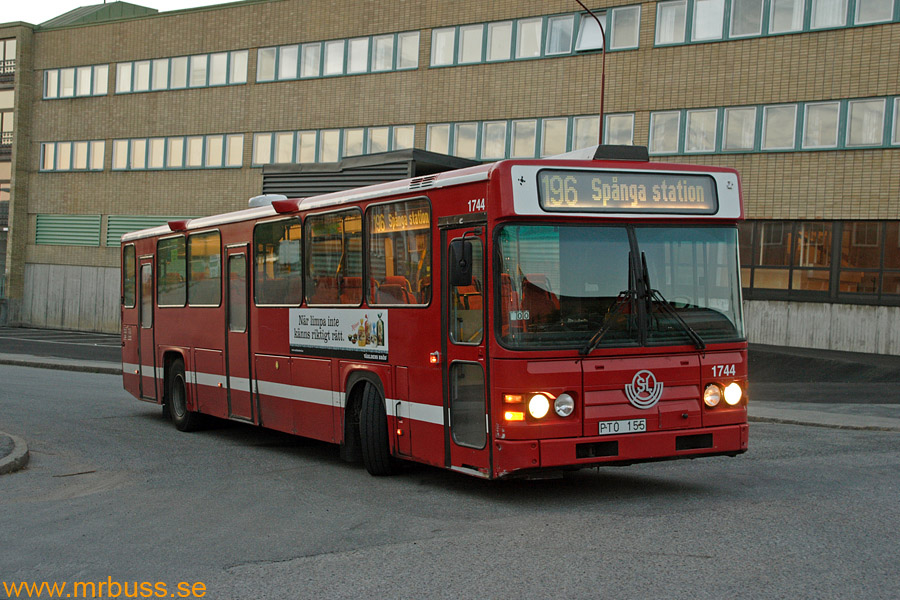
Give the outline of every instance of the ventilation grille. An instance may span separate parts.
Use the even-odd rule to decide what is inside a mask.
[[[423,189],[430,188],[434,186],[435,176],[425,176],[421,177],[412,179],[409,186],[409,190],[418,190]]]

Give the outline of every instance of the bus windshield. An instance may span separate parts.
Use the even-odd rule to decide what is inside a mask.
[[[500,256],[499,294],[501,343],[513,349],[548,349],[684,344],[726,342],[744,339],[741,303],[736,227],[533,225],[507,225],[500,230],[497,238]]]

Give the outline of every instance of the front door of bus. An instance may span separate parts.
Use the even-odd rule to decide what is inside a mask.
[[[228,393],[229,417],[245,420],[253,421],[252,386],[250,368],[247,269],[247,245],[226,247],[226,305],[225,309],[226,329],[226,373]]]
[[[487,395],[485,321],[484,234],[482,228],[469,227],[442,231],[444,253],[442,263],[445,340],[443,368],[444,378],[445,444],[447,466],[456,470],[469,471],[489,476],[490,464],[489,422]],[[462,261],[471,264],[471,277],[464,281],[451,281],[449,263]]]

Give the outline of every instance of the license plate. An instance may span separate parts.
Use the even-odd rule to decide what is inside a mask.
[[[613,435],[640,432],[644,432],[647,430],[646,425],[646,419],[631,419],[629,420],[607,421],[599,422],[599,431],[598,435]]]

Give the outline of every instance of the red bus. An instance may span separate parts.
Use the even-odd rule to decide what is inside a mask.
[[[179,430],[194,429],[204,414],[340,444],[342,458],[361,461],[373,476],[393,473],[401,460],[416,461],[484,478],[539,475],[582,467],[742,453],[747,450],[747,347],[743,323],[736,223],[743,218],[739,176],[733,169],[648,162],[645,153],[600,147],[549,159],[511,160],[302,199],[276,199],[265,205],[130,233],[122,237],[122,320],[124,388],[139,399],[163,405]]]

